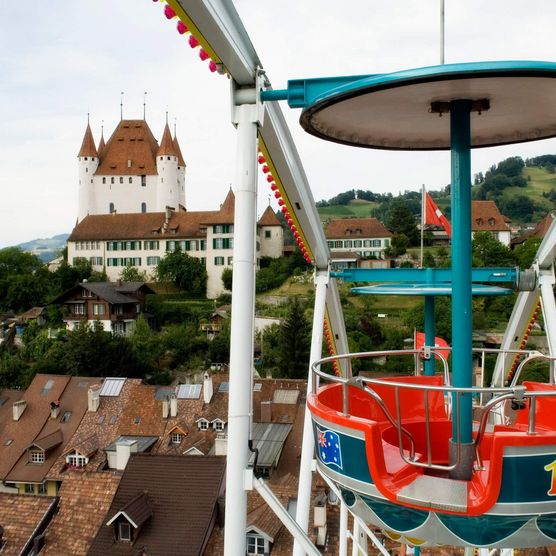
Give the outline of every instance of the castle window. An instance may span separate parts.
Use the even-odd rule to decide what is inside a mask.
[[[88,167],[85,168],[86,172],[87,174],[88,172]]]
[[[84,160],[87,161],[88,159],[88,157],[84,157]]]
[[[167,156],[167,160],[171,160],[171,157],[169,156]]]
[[[106,184],[106,177],[103,177],[102,179],[102,183],[105,184]]]
[[[141,185],[142,187],[146,187],[146,175],[142,175],[141,178]]]
[[[164,160],[163,159],[162,155],[160,158],[160,161]]]
[[[113,213],[115,208],[114,205],[115,204],[111,202],[109,205],[109,213]]]
[[[141,203],[141,211],[142,213],[146,213],[147,211],[147,206],[145,202]]]
[[[270,239],[271,237],[271,231],[269,230],[265,230],[265,239]]]
[[[214,263],[216,266],[220,266],[224,265],[224,257],[215,257],[214,259]]]
[[[129,183],[132,184],[133,182],[133,178],[131,177],[129,177]]]
[[[120,177],[120,181],[119,179],[121,185],[122,183],[123,185],[123,177]]]
[[[114,184],[115,182],[115,178],[113,177],[111,177],[111,184]]]

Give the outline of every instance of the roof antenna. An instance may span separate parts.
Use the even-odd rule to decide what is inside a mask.
[[[145,122],[146,120],[146,97],[147,93],[146,90],[143,94],[143,118]]]
[[[120,104],[121,120],[123,120],[123,100],[124,92],[122,92],[120,93],[121,97],[120,100]]]
[[[445,0],[440,0],[440,64],[444,66],[445,60]]]

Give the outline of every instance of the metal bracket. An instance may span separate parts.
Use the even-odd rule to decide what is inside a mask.
[[[425,360],[430,360],[431,358],[432,351],[431,350],[431,346],[425,345],[423,348],[422,358]]]
[[[264,117],[264,106],[260,97],[260,91],[263,89],[266,78],[264,70],[257,68],[256,72],[255,87],[241,87],[233,80],[231,80],[230,91],[231,99],[231,120],[234,125],[239,123],[238,107],[247,105],[251,106],[251,121],[259,126],[263,125]]]
[[[440,117],[444,114],[450,113],[451,109],[451,101],[435,101],[431,103],[429,112],[434,114],[438,114]],[[471,112],[477,112],[480,116],[481,113],[490,109],[490,103],[489,99],[480,99],[476,100],[471,100]]]

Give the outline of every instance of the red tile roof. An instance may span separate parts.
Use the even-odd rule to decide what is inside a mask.
[[[101,162],[94,175],[157,175],[156,156],[159,146],[147,123],[143,120],[121,120],[102,151]]]
[[[98,153],[96,148],[90,126],[88,123],[87,126],[82,143],[80,150],[77,157],[98,157]]]
[[[160,146],[156,154],[158,156],[165,155],[174,156],[178,156],[173,139],[172,138],[168,124],[166,123],[163,134]]]
[[[85,556],[99,528],[103,525],[103,521],[120,481],[120,475],[108,472],[100,473],[92,473],[82,472],[77,474],[65,476],[58,494],[60,501],[58,511],[47,531],[44,551],[40,556],[58,556],[62,555]]]
[[[276,214],[272,208],[268,206],[263,213],[260,218],[258,222],[258,226],[282,226]]]
[[[186,164],[183,157],[180,146],[178,141],[177,136],[174,136],[173,141],[174,148],[177,154],[178,160],[178,166],[181,167],[186,167]]]
[[[202,556],[211,532],[217,512],[217,500],[222,495],[225,470],[225,458],[214,456],[201,457],[187,456],[155,456],[143,454],[136,454],[131,457],[122,477],[118,490],[89,551],[89,556],[122,555],[136,554],[137,546],[149,554],[163,554],[167,556]],[[132,530],[137,536],[135,543],[114,542],[113,527],[105,524],[142,492],[147,496],[152,515],[139,530]]]
[[[220,207],[220,210],[212,213],[211,212],[212,216],[208,219],[204,220],[205,223],[210,224],[232,224],[234,220],[235,196],[231,188],[230,188],[228,193],[224,201]]]
[[[391,232],[376,218],[349,218],[347,219],[339,219],[331,220],[328,225],[326,231],[326,237],[329,239],[346,239],[369,238],[383,238],[392,236]]]
[[[3,529],[3,539],[5,543],[0,551],[3,556],[18,556],[23,553],[28,554],[28,550],[32,545],[32,540],[49,521],[57,503],[57,498],[39,496],[25,496],[14,494],[0,493],[0,524]]]
[[[509,231],[510,229],[506,221],[506,218],[500,212],[494,201],[472,201],[472,231]]]

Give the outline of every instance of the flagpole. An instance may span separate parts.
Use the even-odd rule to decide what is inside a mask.
[[[420,268],[423,268],[423,261],[424,239],[424,234],[425,212],[425,187],[423,183],[422,187],[422,191],[421,214],[421,240],[420,263]]]

